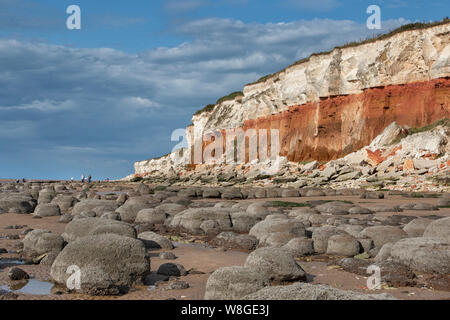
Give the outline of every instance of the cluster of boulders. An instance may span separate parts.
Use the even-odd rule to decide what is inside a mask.
[[[70,183],[52,184],[48,183],[4,184],[0,203],[5,212],[27,214],[42,217],[60,216],[60,223],[67,223],[64,233],[60,235],[44,230],[31,230],[23,240],[23,257],[31,262],[51,266],[51,277],[58,284],[66,286],[71,277],[70,269],[74,266],[79,267],[81,278],[79,291],[94,295],[122,294],[132,286],[185,275],[186,271],[181,265],[169,263],[162,266],[155,272],[151,272],[148,250],[158,249],[171,250],[175,246],[169,239],[155,232],[161,228],[170,232],[204,236],[213,245],[238,249],[250,252],[244,266],[221,268],[212,274],[207,283],[205,299],[247,299],[284,297],[296,292],[291,298],[332,299],[365,299],[390,298],[386,296],[374,296],[351,293],[325,286],[312,286],[307,284],[308,276],[297,260],[305,256],[322,255],[336,257],[338,265],[345,270],[366,275],[366,268],[373,263],[379,265],[383,273],[383,281],[395,286],[414,285],[417,272],[444,276],[450,274],[450,217],[439,216],[439,207],[447,207],[450,203],[450,194],[441,194],[434,204],[413,201],[416,194],[404,193],[371,192],[363,189],[342,189],[258,187],[253,188],[156,186],[143,183],[117,185],[114,192],[104,193],[94,191],[108,185]],[[368,201],[357,204],[350,201],[328,200],[327,196],[357,196],[362,199],[379,200],[392,195],[405,195],[405,204],[395,206]],[[437,213],[426,218],[401,214],[404,210]],[[322,199],[291,203],[283,200],[295,197],[313,197]],[[186,284],[174,284],[175,289]],[[169,253],[166,259],[174,259]]]
[[[443,280],[450,275],[450,218],[435,217],[431,219],[411,216],[402,216],[396,213],[388,219],[374,216],[373,212],[398,212],[403,210],[399,207],[380,206],[369,209],[338,201],[332,201],[310,207],[294,209],[281,213],[267,215],[264,219],[252,227],[249,234],[257,238],[260,248],[250,254],[244,267],[223,268],[216,271],[208,281],[205,298],[212,299],[305,299],[329,299],[350,298],[350,294],[325,286],[320,287],[297,283],[293,286],[281,287],[266,287],[280,282],[305,281],[306,276],[303,270],[293,259],[316,254],[325,254],[329,256],[346,257],[336,262],[345,270],[367,276],[367,269],[372,263],[380,267],[383,281],[389,285],[401,287],[416,285],[416,272],[420,273],[441,275]],[[439,210],[432,206],[418,206],[418,210]],[[377,298],[358,294],[351,299]],[[359,216],[351,218],[345,218],[351,211]],[[450,198],[447,193],[440,201]],[[450,289],[447,283],[446,291]]]
[[[55,283],[66,289],[93,295],[114,295],[124,293],[135,285],[152,283],[155,276],[160,280],[167,280],[187,273],[181,265],[169,263],[163,265],[156,272],[151,272],[150,265],[149,250],[160,249],[170,250],[174,248],[172,242],[165,237],[150,231],[138,232],[139,228],[133,224],[139,212],[159,206],[158,210],[165,214],[175,214],[178,207],[187,208],[175,203],[162,203],[166,196],[151,195],[152,190],[144,184],[137,188],[129,187],[127,191],[120,191],[121,187],[115,192],[102,193],[96,192],[94,184],[66,183],[50,183],[28,182],[29,183],[1,184],[1,213],[31,214],[35,218],[59,217],[59,223],[68,223],[62,235],[39,229],[29,229],[21,243],[21,257],[25,262],[30,263],[51,266],[51,277]],[[79,287],[67,285],[75,278],[70,278],[77,269],[79,273]],[[175,256],[166,251],[161,257],[171,261]],[[186,284],[173,284],[175,288]],[[10,279],[15,280],[17,272]],[[99,188],[106,186],[98,183]],[[191,202],[186,198],[187,203]]]

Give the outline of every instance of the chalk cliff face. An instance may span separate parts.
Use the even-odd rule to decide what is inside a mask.
[[[401,125],[420,127],[450,116],[450,23],[429,28],[407,31],[373,42],[345,48],[338,48],[326,54],[314,55],[305,61],[294,65],[259,82],[244,87],[243,96],[216,105],[212,111],[193,116],[192,125],[187,129],[189,142],[193,146],[195,136],[199,137],[208,130],[240,128],[249,129],[278,129],[281,149],[279,153],[290,161],[329,160],[344,156],[370,143],[387,126],[394,121]],[[152,163],[148,161],[136,163],[136,173],[141,174],[164,168],[170,159],[164,158]]]

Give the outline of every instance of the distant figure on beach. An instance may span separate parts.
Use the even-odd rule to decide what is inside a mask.
[[[90,174],[88,177],[88,183],[91,183],[92,179],[92,177]]]
[[[23,177],[22,182],[25,183],[26,181],[25,177],[24,179]]]
[[[84,183],[85,181],[85,177],[84,172],[81,177],[81,182]]]
[[[71,177],[71,182],[75,181],[74,180],[74,177]]]

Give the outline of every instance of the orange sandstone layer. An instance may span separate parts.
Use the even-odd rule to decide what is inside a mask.
[[[444,118],[450,118],[450,108],[449,104],[450,90],[450,77],[419,82],[366,89],[364,93],[323,98],[319,101],[290,107],[287,111],[265,117],[245,121],[244,130],[251,129],[278,129],[280,137],[280,155],[285,156],[291,161],[305,161],[312,160],[327,161],[345,156],[366,146],[392,122],[413,127],[422,127]]]

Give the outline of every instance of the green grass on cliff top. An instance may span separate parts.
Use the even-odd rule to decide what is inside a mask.
[[[218,105],[226,101],[233,100],[237,97],[244,97],[243,92],[239,91],[238,92],[234,92],[221,98],[217,100],[216,104],[209,104],[202,109],[197,111],[194,115],[198,115],[203,113],[206,112],[212,112],[216,105]]]
[[[450,19],[447,17],[441,21],[429,23],[413,23],[404,25],[385,34],[379,35],[374,37],[370,37],[366,39],[362,39],[359,41],[351,42],[347,43],[342,46],[338,46],[329,51],[326,51],[312,54],[308,57],[295,62],[282,70],[278,72],[264,76],[254,82],[246,85],[251,85],[264,82],[269,79],[278,75],[283,72],[290,67],[304,63],[310,60],[311,57],[325,55],[331,53],[333,50],[359,46],[362,45],[389,38],[399,33],[407,31],[417,30],[429,28],[448,23],[450,23]],[[217,100],[216,104],[209,104],[203,108],[197,111],[194,115],[199,115],[205,112],[210,112],[214,110],[215,106],[225,101],[232,100],[239,96],[243,96],[243,92],[234,92]]]
[[[396,139],[391,142],[391,146],[398,143],[403,139],[410,135],[423,132],[430,131],[439,126],[450,128],[450,119],[448,118],[444,118],[440,120],[429,125],[419,128],[409,128],[406,133],[403,133],[399,135]]]
[[[282,70],[272,74],[267,75],[262,77],[256,81],[246,85],[251,85],[260,83],[278,75],[283,72],[290,67],[304,63],[310,60],[311,57],[315,56],[319,56],[329,54],[336,49],[341,49],[358,46],[389,38],[395,35],[403,32],[424,29],[433,27],[445,24],[450,23],[450,19],[447,17],[441,21],[428,23],[413,23],[404,25],[387,33],[357,41],[347,43],[342,46],[337,46],[331,50],[312,54],[308,57],[297,61]]]

